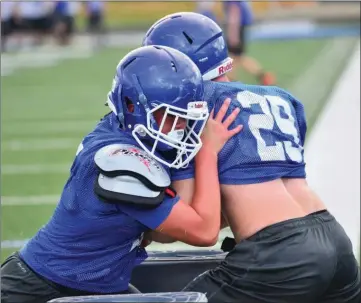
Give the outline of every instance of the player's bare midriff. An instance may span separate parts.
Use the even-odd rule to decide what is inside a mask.
[[[250,237],[260,230],[268,226],[287,220],[303,217],[314,212],[326,209],[324,204],[312,191],[308,186],[305,179],[279,179],[268,182],[245,185],[222,185],[222,210],[226,216],[237,243],[246,238]]]

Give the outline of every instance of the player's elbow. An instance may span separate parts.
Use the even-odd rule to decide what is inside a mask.
[[[212,229],[206,229],[202,231],[201,229],[200,229],[198,234],[196,235],[195,236],[197,244],[195,245],[202,247],[209,247],[215,245],[217,242],[218,241],[219,229],[218,230],[214,228]]]
[[[192,229],[191,226],[190,224],[189,227],[188,231],[190,232],[189,239],[193,239],[191,241],[197,243],[189,243],[189,244],[198,246],[203,247],[209,247],[214,245],[217,243],[220,229],[220,222],[217,222],[205,220],[199,220],[196,224],[192,225]],[[219,217],[218,215],[217,220]]]
[[[218,238],[218,232],[215,236],[211,237],[208,239],[207,240],[207,244],[208,248],[210,246],[215,246],[213,245],[217,244]]]
[[[204,247],[209,247],[213,246],[217,243],[218,239],[218,235],[217,237],[207,237],[203,238],[199,245],[197,246]]]

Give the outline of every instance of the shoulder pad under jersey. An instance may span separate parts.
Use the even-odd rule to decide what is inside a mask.
[[[146,152],[135,146],[126,144],[113,144],[101,148],[95,155],[94,160],[97,167],[100,171],[99,176],[95,185],[95,193],[107,202],[114,203],[125,203],[148,207],[154,207],[160,204],[164,200],[165,191],[170,185],[171,182],[170,177],[161,164],[149,156]]]

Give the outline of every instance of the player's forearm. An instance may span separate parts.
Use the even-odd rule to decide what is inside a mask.
[[[201,218],[203,223],[202,226],[205,231],[211,233],[217,230],[217,235],[220,228],[220,217],[219,215],[221,211],[220,202],[221,197],[220,194],[220,187],[218,178],[217,155],[216,153],[204,146],[197,155],[195,163],[195,190],[191,205]]]
[[[147,233],[146,238],[147,239],[154,242],[165,244],[173,243],[177,241],[173,238],[167,235],[160,233],[156,231],[151,231]]]

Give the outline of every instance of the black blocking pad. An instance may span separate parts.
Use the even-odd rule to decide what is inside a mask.
[[[193,279],[200,274],[208,270],[213,269],[222,262],[227,254],[220,250],[179,250],[175,251],[160,251],[148,252],[149,257],[140,265],[134,268],[132,276],[131,282],[141,293],[168,292],[179,292]]]
[[[69,297],[54,299],[47,303],[73,303],[78,302],[97,303],[126,302],[208,302],[204,294],[195,292],[165,292],[163,293],[153,293],[137,294],[115,295],[91,296]]]

